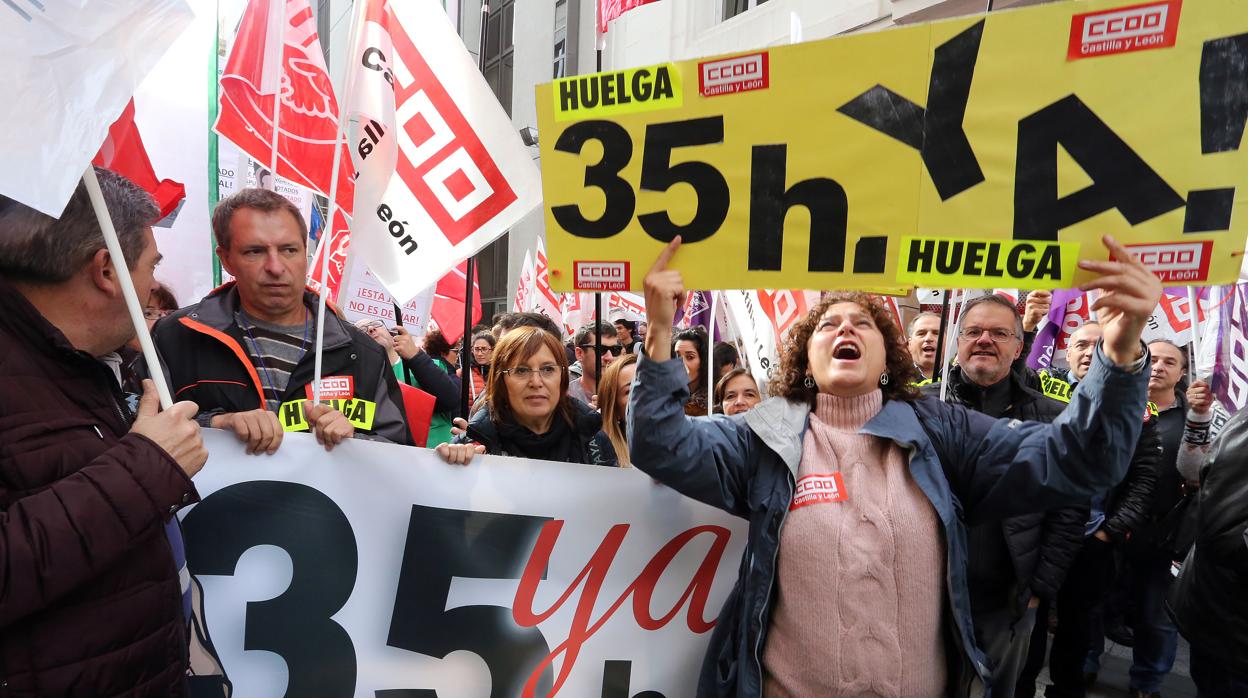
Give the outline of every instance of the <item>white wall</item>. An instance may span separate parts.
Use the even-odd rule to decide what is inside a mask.
[[[537,121],[534,89],[536,85],[551,81],[553,68],[555,0],[515,0],[513,29],[514,63],[511,117],[517,130],[527,127],[537,128]],[[510,229],[508,244],[508,309],[514,300],[515,290],[526,250],[533,248],[544,227],[543,211],[540,207]],[[529,147],[531,155],[537,160],[538,147]]]

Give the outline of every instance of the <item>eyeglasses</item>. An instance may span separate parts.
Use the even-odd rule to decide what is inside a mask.
[[[509,369],[502,370],[501,372],[511,379],[519,383],[524,383],[531,379],[534,373],[538,373],[543,381],[548,382],[552,382],[558,379],[564,369],[560,366],[547,364],[536,369],[526,366],[519,366]]]
[[[491,351],[494,348],[486,346],[488,347],[472,347],[471,350],[474,353],[483,353]]]
[[[619,356],[622,354],[624,347],[618,344],[609,346],[603,345],[602,350],[606,353],[610,354],[613,356]],[[596,348],[594,344],[578,345],[583,350]]]
[[[143,311],[144,318],[147,320],[159,320],[169,315],[174,311],[155,308],[144,308]]]
[[[992,341],[996,343],[1005,343],[1016,337],[1015,333],[1009,330],[1001,328],[992,328],[966,327],[959,330],[958,336],[962,339],[969,341],[974,341],[979,339],[982,334],[987,333]]]

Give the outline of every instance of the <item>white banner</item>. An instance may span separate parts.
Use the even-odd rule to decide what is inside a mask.
[[[328,454],[308,435],[289,433],[275,456],[246,456],[231,434],[204,431],[211,458],[195,481],[203,500],[183,513],[189,567],[203,591],[196,612],[207,631],[193,655],[206,675],[192,680],[219,684],[214,653],[237,698],[436,695],[440,698],[546,696],[627,698],[650,690],[671,698],[693,696],[710,629],[736,577],[747,528],[746,522],[687,499],[636,470],[482,456],[466,467],[448,466],[432,451],[353,439]]]
[[[394,309],[395,300],[359,258],[350,257],[338,301],[339,308],[347,319],[353,323],[363,319],[382,319],[389,328],[395,326]],[[418,338],[426,334],[430,319],[436,283],[423,290],[402,306],[403,324],[409,333]]]

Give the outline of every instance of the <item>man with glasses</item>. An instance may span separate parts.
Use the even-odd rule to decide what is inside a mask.
[[[993,665],[991,694],[996,698],[1013,696],[1018,678],[1028,654],[1031,635],[1042,601],[1052,602],[1063,582],[1065,573],[1080,550],[1089,509],[1085,506],[1059,509],[970,526],[967,532],[969,555],[968,580],[975,634]],[[1027,386],[1011,367],[1023,350],[1022,318],[1013,304],[998,295],[985,295],[967,302],[957,334],[958,365],[950,369],[946,400],[994,417],[1049,422],[1061,413],[1065,405]],[[925,395],[939,397],[941,385],[937,383],[922,387]]]
[[[597,363],[595,346],[600,338],[595,336],[594,324],[587,324],[574,335],[574,349],[576,362],[571,369],[572,373],[576,374],[579,365],[580,377],[569,384],[569,395],[588,405],[593,405],[598,389]],[[620,355],[623,349],[619,342],[615,325],[601,322],[598,327],[603,353],[601,363],[604,370]]]

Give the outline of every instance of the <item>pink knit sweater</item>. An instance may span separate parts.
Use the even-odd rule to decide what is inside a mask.
[[[796,492],[780,534],[776,598],[763,656],[765,696],[894,696],[908,698],[945,695],[946,669],[942,630],[945,559],[937,514],[909,472],[905,452],[891,441],[856,432],[883,407],[880,391],[851,399],[820,394],[804,439]]]

